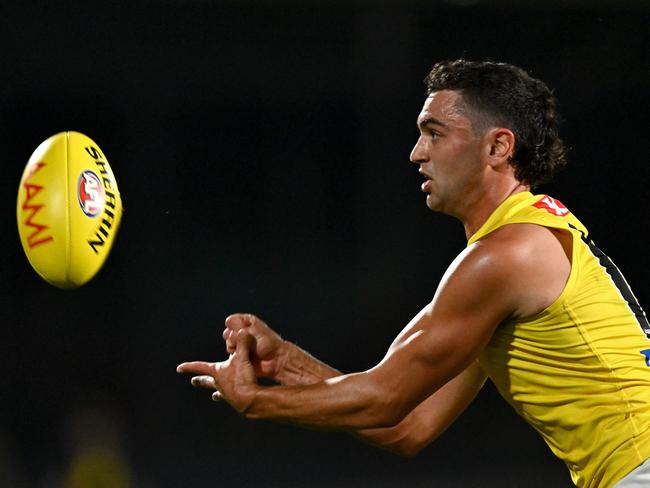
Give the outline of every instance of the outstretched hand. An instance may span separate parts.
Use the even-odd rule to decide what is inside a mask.
[[[276,378],[282,367],[282,359],[285,347],[285,341],[263,321],[254,315],[250,314],[234,314],[227,317],[225,321],[225,328],[223,334],[227,352],[231,354],[235,351],[238,335],[241,331],[245,331],[253,336],[254,341],[250,349],[250,360],[258,377]]]
[[[251,350],[254,346],[255,338],[245,330],[240,330],[237,335],[232,354],[228,360],[221,362],[210,362],[198,361],[182,363],[177,368],[178,373],[190,374],[195,375],[192,379],[192,385],[216,390],[212,395],[213,400],[224,399],[240,413],[244,413],[248,410],[258,388],[256,373],[250,358]]]

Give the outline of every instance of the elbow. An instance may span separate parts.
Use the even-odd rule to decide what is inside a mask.
[[[392,453],[405,458],[412,458],[417,455],[429,444],[430,440],[427,435],[423,434],[423,427],[414,422],[410,416],[399,424],[385,432],[383,442],[378,443],[379,446]]]
[[[429,416],[423,416],[421,412],[415,411],[411,411],[406,414],[402,414],[399,406],[395,406],[392,410],[392,415],[387,415],[382,418],[384,428],[376,439],[376,445],[392,453],[405,458],[413,458],[418,454],[441,434],[441,430],[436,428],[435,424],[431,424]]]
[[[424,426],[420,425],[416,422],[412,422],[407,419],[393,429],[394,436],[389,443],[383,446],[386,449],[393,453],[405,458],[412,458],[419,454],[426,447],[437,438],[437,435],[431,435],[426,430]]]
[[[427,444],[412,442],[406,442],[396,446],[394,450],[393,448],[393,452],[398,455],[405,458],[412,458],[419,454]]]
[[[396,392],[387,388],[380,387],[374,389],[367,401],[366,417],[369,425],[365,426],[372,428],[389,428],[397,426],[407,416],[410,411],[408,407]]]
[[[408,440],[402,440],[390,443],[376,446],[404,458],[412,458],[416,456],[424,447],[411,442]]]
[[[392,438],[390,443],[386,447],[392,452],[404,458],[412,458],[419,454],[427,445],[437,437],[437,434],[428,430],[426,423],[422,422],[417,413],[410,414],[401,422],[392,429]]]

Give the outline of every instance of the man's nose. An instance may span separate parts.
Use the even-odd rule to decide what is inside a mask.
[[[422,136],[420,136],[417,141],[412,150],[409,157],[410,161],[414,163],[419,164],[423,163],[427,161],[426,151],[425,150],[425,145]]]

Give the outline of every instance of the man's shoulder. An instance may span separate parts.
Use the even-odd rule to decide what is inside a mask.
[[[563,261],[567,258],[558,230],[531,223],[519,223],[502,226],[469,246],[459,255],[455,264],[457,271],[472,275],[481,283],[488,281],[499,282],[506,286],[518,287],[530,285],[529,281],[538,277],[545,277]]]
[[[570,258],[570,240],[564,240],[569,236],[568,232],[536,224],[522,223],[506,225],[496,230],[468,247],[465,269],[472,270],[477,279],[482,275],[489,276],[492,283],[499,283],[502,289],[509,294],[515,309],[514,316],[529,316],[542,310],[560,294],[568,278],[571,269]]]
[[[468,248],[467,257],[486,259],[508,260],[525,258],[529,257],[529,253],[534,252],[541,246],[543,247],[555,238],[551,230],[543,226],[532,223],[514,223],[502,226],[489,233],[470,245]]]

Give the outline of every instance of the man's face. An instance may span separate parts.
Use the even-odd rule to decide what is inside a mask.
[[[417,121],[420,135],[410,155],[411,161],[419,165],[419,172],[427,179],[421,186],[423,192],[427,193],[427,206],[432,210],[446,213],[458,217],[462,214],[467,202],[467,198],[471,198],[481,181],[482,172],[481,157],[481,138],[474,134],[470,120],[459,107],[463,107],[461,96],[457,91],[443,90],[431,94],[425,101]]]

